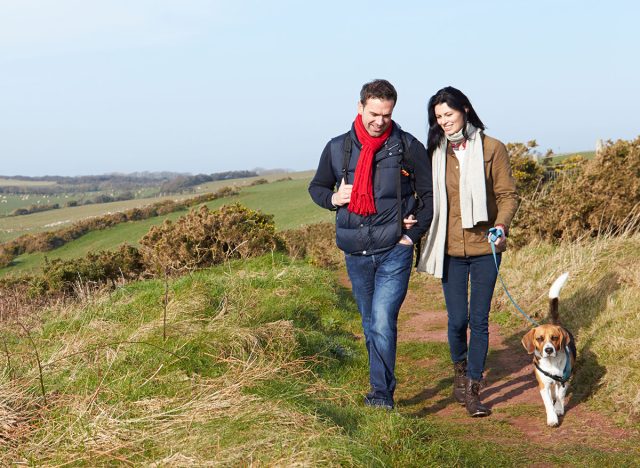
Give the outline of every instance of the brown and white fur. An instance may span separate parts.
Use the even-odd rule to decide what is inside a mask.
[[[522,343],[529,354],[534,354],[533,362],[545,372],[552,375],[562,377],[568,358],[573,371],[576,357],[576,351],[575,342],[571,333],[559,324],[558,315],[558,300],[560,291],[568,277],[568,273],[564,273],[552,285],[549,292],[549,307],[551,323],[538,326],[529,331],[522,339]],[[564,400],[569,382],[561,383],[545,375],[534,367],[539,390],[545,406],[547,421],[547,425],[554,427],[559,425],[558,416],[564,415]]]

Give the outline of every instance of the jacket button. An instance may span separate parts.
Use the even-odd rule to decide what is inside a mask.
[[[360,223],[360,227],[363,227],[365,225],[361,224]]]

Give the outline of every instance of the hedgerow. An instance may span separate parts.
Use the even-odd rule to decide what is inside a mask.
[[[237,194],[238,190],[228,187],[224,187],[216,192],[205,194],[179,201],[165,200],[143,207],[86,219],[75,223],[69,227],[54,231],[48,231],[36,234],[27,234],[0,245],[0,267],[9,266],[14,258],[25,253],[46,252],[58,248],[71,241],[75,240],[92,231],[103,230],[125,222],[142,220],[183,210],[188,207]]]

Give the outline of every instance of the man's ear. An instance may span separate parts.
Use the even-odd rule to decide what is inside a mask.
[[[534,341],[535,329],[531,329],[522,339],[521,342],[525,349],[527,350],[528,354],[532,354],[533,353],[535,348],[534,343]]]
[[[361,101],[359,99],[358,104],[358,114],[363,115],[364,109],[364,107]]]

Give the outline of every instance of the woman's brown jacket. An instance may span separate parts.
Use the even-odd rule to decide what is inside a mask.
[[[448,212],[448,221],[445,251],[448,255],[459,257],[491,254],[491,248],[487,240],[487,231],[497,224],[502,224],[508,229],[517,209],[518,203],[515,180],[512,174],[508,153],[504,144],[498,140],[483,134],[483,146],[488,222],[480,223],[469,229],[462,228],[459,192],[460,172],[458,160],[449,143],[447,149],[446,172],[446,181]],[[506,244],[499,250],[504,251]]]

